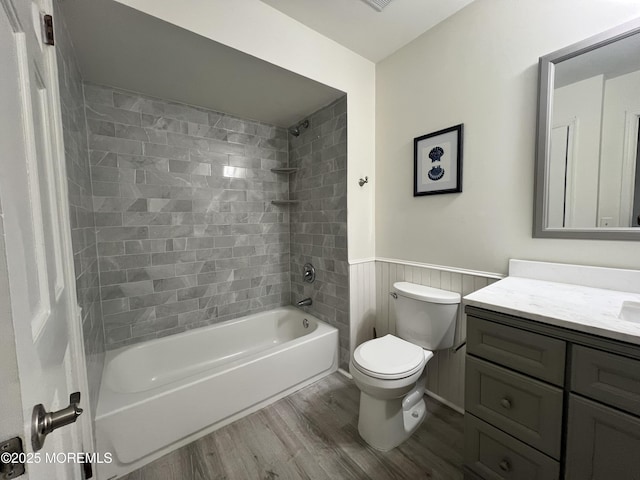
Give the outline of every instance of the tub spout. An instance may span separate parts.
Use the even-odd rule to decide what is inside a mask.
[[[298,301],[297,304],[298,307],[307,306],[311,306],[312,304],[312,299],[310,298],[305,298],[305,299]]]

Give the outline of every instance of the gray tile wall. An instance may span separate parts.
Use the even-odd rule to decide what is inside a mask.
[[[292,304],[305,297],[312,297],[313,305],[306,310],[340,329],[340,366],[347,369],[349,360],[349,293],[347,245],[347,206],[346,169],[347,161],[346,126],[346,96],[339,100],[311,115],[309,129],[303,130],[299,137],[289,136],[290,146],[290,166],[300,169],[291,175],[290,198],[301,202],[291,208],[291,276]],[[302,268],[308,261],[316,267],[316,281],[312,284],[302,282]]]
[[[104,334],[99,285],[96,234],[92,204],[92,190],[85,118],[82,79],[73,47],[57,2],[54,2],[57,58],[66,164],[70,213],[72,243],[78,300],[82,313],[84,344],[88,373],[90,402],[94,413],[97,403],[104,361]]]
[[[244,120],[224,114],[99,86],[85,84],[85,95],[97,235],[101,290],[107,348],[114,348],[273,308],[290,303],[290,279],[289,214],[287,208],[272,206],[271,200],[288,198],[288,180],[285,175],[272,173],[269,169],[288,165],[287,130],[270,125]]]

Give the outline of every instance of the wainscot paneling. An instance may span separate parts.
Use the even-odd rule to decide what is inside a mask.
[[[375,324],[377,335],[382,336],[388,333],[395,334],[396,328],[396,320],[390,305],[390,293],[395,282],[404,281],[460,293],[463,297],[500,279],[501,275],[481,272],[466,272],[461,270],[435,266],[423,266],[406,262],[385,259],[375,261],[375,298],[374,303],[376,307]],[[427,365],[428,371],[427,389],[428,393],[462,412],[464,401],[464,362],[466,347],[462,347],[457,352],[452,349],[437,352]],[[462,303],[459,310],[454,346],[460,345],[466,338],[466,318]]]
[[[351,264],[349,268],[350,293],[350,353],[352,354],[357,346],[366,341],[373,338],[373,330],[376,325],[376,262],[372,260]]]

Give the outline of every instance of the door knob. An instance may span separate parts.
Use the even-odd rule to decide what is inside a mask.
[[[82,414],[83,410],[78,406],[81,396],[80,392],[75,392],[70,395],[69,406],[61,410],[54,412],[47,412],[43,405],[39,404],[34,407],[32,417],[32,446],[34,451],[40,450],[43,446],[46,436],[50,433],[59,428],[76,422],[77,418]]]

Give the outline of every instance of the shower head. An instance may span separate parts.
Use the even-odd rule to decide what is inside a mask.
[[[302,129],[307,129],[309,126],[309,120],[307,119],[290,128],[289,129],[289,133],[297,138],[300,134]]]

